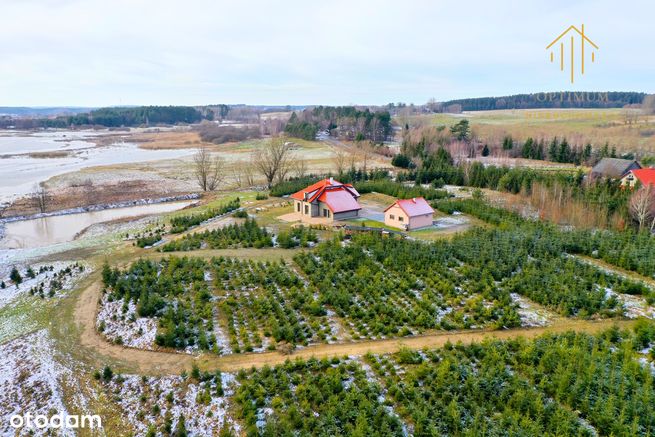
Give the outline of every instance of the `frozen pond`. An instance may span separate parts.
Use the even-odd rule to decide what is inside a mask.
[[[144,205],[65,215],[54,216],[6,223],[5,228],[5,236],[0,242],[0,247],[10,249],[42,247],[74,240],[78,234],[90,226],[99,223],[125,218],[164,213],[181,209],[191,204],[190,200],[189,201],[173,202]]]
[[[40,131],[36,132],[5,130],[0,130],[0,156],[22,154],[72,150],[96,146],[93,142],[93,138],[98,136],[107,134],[107,131],[69,131],[65,130],[51,131]]]
[[[132,143],[120,143],[104,146],[95,146],[92,137],[107,133],[89,132],[52,131],[33,133],[0,131],[0,203],[31,192],[35,185],[54,176],[78,170],[87,167],[180,158],[192,154],[194,150],[188,149],[151,150],[143,149]],[[38,153],[54,153],[58,153],[50,157],[39,157],[29,154]]]

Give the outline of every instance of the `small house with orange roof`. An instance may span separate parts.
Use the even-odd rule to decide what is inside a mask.
[[[357,199],[361,196],[351,184],[344,184],[335,180],[331,177],[319,181],[291,195],[291,197],[294,201],[294,212],[300,215],[300,219],[319,217],[331,221],[354,218],[358,216],[361,209]]]
[[[642,186],[651,185],[655,185],[655,168],[641,168],[639,169],[633,169],[631,170],[621,178],[621,186],[633,188],[639,182]]]
[[[399,199],[391,205],[386,208],[384,212],[385,220],[386,225],[407,230],[412,230],[430,226],[433,224],[433,218],[434,210],[423,197],[408,199]]]

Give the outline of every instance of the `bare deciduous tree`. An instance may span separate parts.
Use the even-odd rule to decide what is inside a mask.
[[[651,231],[655,229],[655,190],[653,189],[653,185],[649,184],[638,188],[631,197],[630,200],[630,212],[633,218],[637,221],[641,232],[647,225]]]
[[[346,170],[347,162],[347,156],[345,152],[340,150],[337,150],[333,159],[334,164],[337,175],[341,175],[345,174]]]
[[[306,160],[302,159],[297,159],[295,162],[293,167],[295,175],[298,178],[304,178],[306,175],[308,170],[307,168],[307,164]]]
[[[284,179],[289,170],[290,164],[292,157],[290,151],[290,145],[286,143],[282,138],[277,137],[272,139],[264,145],[261,149],[257,150],[253,153],[253,164],[255,169],[266,178],[269,189],[272,185],[273,181],[279,181]]]
[[[245,188],[254,186],[254,164],[251,160],[240,162],[234,165],[233,170],[233,175],[236,182],[239,187]]]
[[[47,211],[50,200],[50,195],[46,188],[44,184],[34,185],[34,190],[31,196],[32,204],[39,212],[44,213]]]
[[[194,156],[195,174],[198,184],[203,191],[214,191],[224,178],[224,171],[225,163],[223,159],[219,157],[212,157],[210,153],[205,146],[200,146]]]
[[[359,153],[362,165],[361,167],[364,173],[368,173],[368,165],[373,155],[373,144],[369,142],[362,142],[359,146]]]

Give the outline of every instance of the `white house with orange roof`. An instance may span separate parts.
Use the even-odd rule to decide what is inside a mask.
[[[386,208],[384,212],[385,220],[386,225],[407,230],[412,230],[430,226],[433,224],[433,217],[434,211],[423,197],[408,199],[399,199],[391,205]]]
[[[651,185],[655,185],[655,168],[641,168],[639,169],[632,169],[627,172],[621,179],[621,186],[633,188],[639,183],[643,186]]]
[[[336,181],[332,178],[326,178],[310,186],[291,195],[291,197],[294,201],[294,212],[300,215],[301,220],[316,218],[321,218],[325,220],[332,221],[353,218],[358,216],[361,208],[357,200],[360,196],[356,189],[350,184],[346,184]]]

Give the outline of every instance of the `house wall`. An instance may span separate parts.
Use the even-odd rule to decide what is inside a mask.
[[[311,217],[315,217],[319,216],[319,204],[313,204],[309,202],[294,200],[294,212],[302,215],[303,216]]]
[[[401,229],[404,229],[409,222],[409,218],[405,212],[397,205],[394,205],[385,212],[385,225]]]
[[[419,216],[409,217],[397,204],[385,211],[385,225],[397,228],[411,230],[431,226],[433,221],[433,214],[428,214]]]
[[[621,186],[625,187],[629,187],[631,188],[635,186],[637,184],[638,180],[631,172],[627,174],[621,179]]]
[[[359,213],[359,210],[355,210],[353,211],[347,211],[333,214],[333,220],[341,220],[353,218],[358,217]]]
[[[415,216],[410,218],[410,222],[409,229],[416,229],[431,226],[433,222],[433,214],[427,214],[425,215]]]
[[[321,202],[319,202],[318,207],[318,216],[322,218],[334,220],[332,212],[325,203]]]

